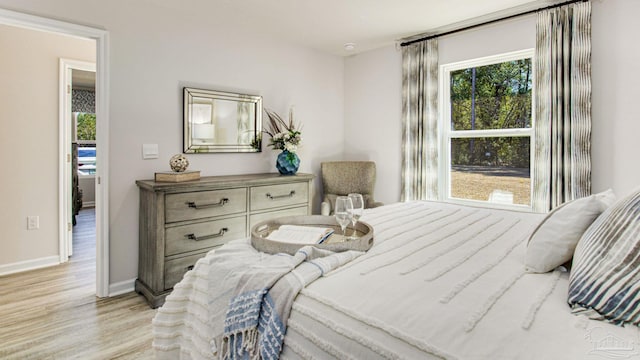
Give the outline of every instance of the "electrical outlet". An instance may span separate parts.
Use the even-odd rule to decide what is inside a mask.
[[[28,230],[32,230],[39,229],[39,216],[28,216],[27,219],[27,228]]]

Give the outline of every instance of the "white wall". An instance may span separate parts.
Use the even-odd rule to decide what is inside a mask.
[[[94,207],[95,203],[95,175],[85,175],[79,177],[79,182],[78,186],[82,192],[82,196],[83,208]]]
[[[640,151],[637,138],[640,133],[640,110],[637,106],[640,90],[634,68],[640,61],[640,46],[637,42],[637,35],[640,31],[640,23],[633,17],[640,12],[640,2],[633,0],[605,0],[592,2],[592,165],[592,181],[594,193],[611,187],[619,195],[624,195],[640,185],[640,169],[637,165],[637,155]],[[369,156],[377,160],[379,168],[396,170],[378,175],[385,177],[384,186],[376,186],[376,198],[400,200],[399,152],[401,147],[401,100],[398,94],[401,84],[401,53],[392,46],[349,57],[345,61],[345,135],[357,130],[368,129],[368,140],[345,144],[346,156]],[[531,48],[535,45],[535,16],[529,16],[440,38],[439,43],[440,64],[515,50]]]
[[[439,38],[438,42],[439,60],[440,65],[521,50],[530,49],[535,47],[535,15],[529,15],[500,22]]]
[[[640,109],[639,104],[640,94],[639,77],[636,69],[640,61],[640,44],[637,39],[640,32],[640,23],[636,17],[640,12],[640,0],[604,0],[592,2],[592,85],[593,89],[592,104],[592,167],[593,171],[592,178],[594,192],[611,188],[619,195],[623,195],[640,186],[640,166],[638,166],[638,154],[640,154]]]
[[[363,56],[352,56],[345,59],[345,120],[344,132],[345,140],[345,160],[370,160],[376,162],[377,174],[375,192],[375,199],[386,204],[399,201],[401,161],[401,124],[400,120],[401,98],[401,54],[392,47],[369,52]]]
[[[0,88],[0,164],[3,164],[0,197],[2,201],[0,208],[0,273],[14,271],[25,267],[56,264],[59,259],[58,224],[58,95],[59,57],[91,62],[95,62],[95,42],[53,34],[0,25],[0,77],[2,84]],[[27,216],[39,216],[40,228],[36,230],[27,230]]]
[[[244,33],[242,24],[226,24],[221,14],[197,14],[178,3],[165,7],[142,1],[87,1],[65,0],[56,1],[0,0],[0,7],[107,29],[109,33],[110,67],[110,210],[110,284],[137,278],[138,240],[138,193],[135,180],[152,178],[155,171],[167,171],[170,156],[182,152],[182,86],[192,86],[262,95],[264,106],[286,115],[290,106],[295,105],[295,115],[303,124],[303,145],[299,152],[301,159],[300,172],[317,173],[321,159],[341,157],[343,150],[343,58],[300,47],[294,47],[260,35]],[[275,172],[275,152],[264,146],[261,154],[188,154],[191,169],[200,169],[203,176],[263,172]],[[143,143],[159,144],[160,158],[156,160],[142,160],[141,149]],[[314,208],[319,212],[319,193],[314,195]]]

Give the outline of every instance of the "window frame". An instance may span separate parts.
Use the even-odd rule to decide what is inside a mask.
[[[535,48],[526,49],[439,65],[439,90],[440,96],[439,103],[438,132],[442,135],[438,137],[439,161],[438,170],[439,174],[438,193],[440,201],[491,208],[525,211],[532,212],[534,207],[533,186],[534,182],[535,128],[535,84],[533,84],[531,98],[532,103],[531,124],[529,128],[494,129],[482,130],[453,130],[451,126],[450,80],[451,72],[464,69],[530,58],[532,66],[532,82],[535,82]],[[530,138],[530,161],[529,165],[530,175],[530,205],[514,204],[503,204],[486,201],[456,198],[451,197],[451,140],[458,138],[516,137],[526,137]]]

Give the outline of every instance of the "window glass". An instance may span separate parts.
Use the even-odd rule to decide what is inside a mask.
[[[491,137],[489,138],[459,138],[451,140],[450,197],[455,198],[494,202],[506,204],[529,205],[531,196],[530,161],[530,137]]]
[[[91,141],[95,142],[96,138],[96,115],[92,113],[77,113],[77,139],[79,142],[86,141]]]
[[[531,58],[523,59],[467,68],[450,72],[451,129],[456,130],[473,130],[519,128],[531,128],[531,109],[532,75]]]

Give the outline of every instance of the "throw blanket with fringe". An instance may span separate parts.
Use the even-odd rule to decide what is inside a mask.
[[[233,293],[224,321],[224,330],[221,354],[223,359],[278,359],[286,330],[286,324],[294,298],[303,287],[328,272],[351,260],[361,253],[354,252],[335,253],[310,246],[302,247],[294,256],[279,254],[269,257],[251,267],[241,276]]]

